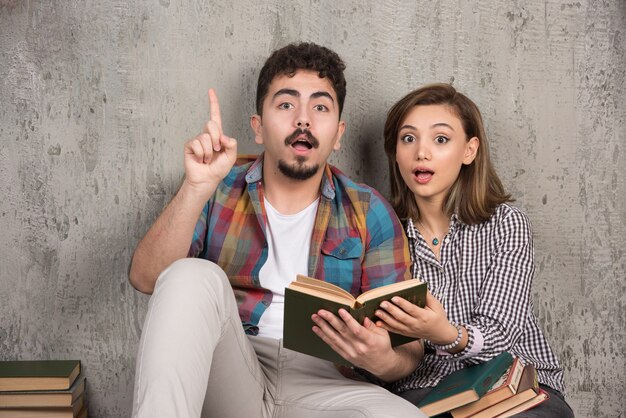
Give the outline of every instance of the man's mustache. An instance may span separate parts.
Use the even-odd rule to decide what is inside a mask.
[[[313,136],[309,130],[305,129],[297,128],[294,132],[285,139],[285,146],[289,146],[296,142],[298,137],[302,135],[305,135],[310,145],[314,148],[319,148],[319,141]]]

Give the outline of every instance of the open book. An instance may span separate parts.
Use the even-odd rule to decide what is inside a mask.
[[[309,277],[298,275],[296,281],[292,282],[285,290],[285,297],[283,343],[284,347],[297,351],[341,364],[349,363],[333,350],[312,331],[313,323],[311,316],[321,309],[337,314],[340,308],[347,310],[362,325],[366,316],[375,322],[377,319],[374,314],[382,301],[389,300],[395,296],[399,296],[422,308],[425,304],[426,296],[426,283],[415,280],[407,280],[369,290],[356,297],[336,285]],[[392,346],[396,346],[415,340],[413,338],[390,333]]]

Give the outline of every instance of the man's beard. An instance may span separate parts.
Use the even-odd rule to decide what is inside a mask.
[[[296,180],[307,180],[315,175],[318,171],[320,166],[316,164],[312,166],[304,166],[305,160],[303,157],[296,157],[296,162],[290,165],[283,160],[278,160],[278,167],[281,173],[287,177]]]
[[[306,180],[314,176],[318,171],[320,167],[318,163],[312,166],[305,166],[306,158],[301,156],[296,156],[296,162],[290,165],[283,160],[278,160],[278,167],[281,173],[287,177],[296,180]],[[297,129],[285,139],[285,145],[290,146],[295,142],[297,142],[297,138],[303,134],[306,135],[308,143],[311,145],[311,148],[319,148],[319,141],[307,130]]]

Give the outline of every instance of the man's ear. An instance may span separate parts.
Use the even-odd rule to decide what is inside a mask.
[[[478,149],[480,145],[479,139],[477,137],[473,137],[467,142],[464,155],[463,162],[464,165],[468,165],[472,163],[476,157]]]
[[[335,137],[335,140],[333,148],[335,150],[339,150],[341,147],[341,139],[345,131],[346,126],[345,121],[340,121],[338,127],[337,133]]]
[[[254,114],[256,115],[252,115],[250,121],[252,129],[255,135],[255,142],[260,145],[264,144],[263,143],[262,128],[262,118],[260,115]]]

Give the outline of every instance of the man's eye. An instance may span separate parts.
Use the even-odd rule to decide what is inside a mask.
[[[323,112],[328,110],[328,109],[325,105],[319,104],[314,106],[314,109],[318,111],[322,111]]]
[[[443,144],[447,142],[448,142],[449,139],[447,137],[440,135],[435,138],[435,142],[439,144]]]
[[[284,110],[293,108],[294,106],[290,103],[284,102],[286,103],[282,103],[277,107],[280,109],[284,109]]]
[[[401,141],[405,143],[411,143],[415,141],[415,137],[412,135],[405,135],[401,137]]]

